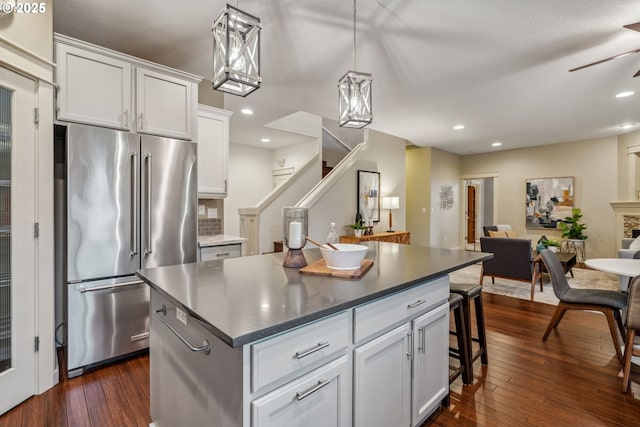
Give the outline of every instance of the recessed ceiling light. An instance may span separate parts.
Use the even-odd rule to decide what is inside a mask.
[[[494,147],[498,147],[502,145],[502,143],[500,142],[493,142],[491,145]]]
[[[633,91],[624,91],[617,94],[616,93],[616,98],[623,98],[628,97],[634,95],[635,92]]]
[[[261,142],[265,143],[270,142],[270,139],[268,138],[263,138],[262,137]]]
[[[636,125],[632,124],[624,124],[619,126],[623,129],[629,129],[634,127]]]
[[[253,110],[252,110],[248,108],[245,108],[241,110],[241,114],[242,113],[246,115],[251,115],[253,114]]]
[[[461,130],[465,128],[466,127],[462,124],[458,124],[453,127],[454,130]]]

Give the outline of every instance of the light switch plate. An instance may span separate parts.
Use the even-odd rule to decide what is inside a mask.
[[[209,208],[207,212],[207,217],[210,219],[214,219],[218,218],[217,212],[217,208]]]
[[[176,307],[176,318],[185,325],[187,325],[187,316],[186,312],[182,310],[178,307]]]
[[[204,217],[205,213],[205,205],[199,205],[198,208],[198,215],[203,215]]]

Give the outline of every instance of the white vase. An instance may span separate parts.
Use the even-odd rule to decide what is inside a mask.
[[[363,232],[363,229],[354,229],[355,236],[357,237],[361,237]]]

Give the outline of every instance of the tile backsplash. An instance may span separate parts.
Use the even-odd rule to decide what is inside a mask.
[[[218,218],[214,219],[200,218],[198,221],[198,235],[204,236],[205,235],[210,235],[223,234],[222,225],[222,219]]]

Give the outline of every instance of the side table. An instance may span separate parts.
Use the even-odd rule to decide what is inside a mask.
[[[406,244],[410,244],[410,232],[404,231],[396,231],[392,232],[385,232],[377,233],[369,235],[365,235],[358,237],[353,235],[345,236],[340,236],[340,243],[358,243],[368,241],[379,241],[395,243]]]

